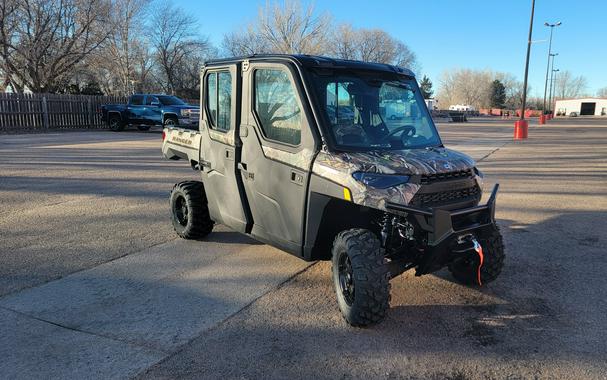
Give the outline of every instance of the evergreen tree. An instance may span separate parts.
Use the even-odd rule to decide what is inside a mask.
[[[419,84],[421,92],[422,95],[424,99],[430,99],[432,96],[434,92],[432,89],[433,84],[432,83],[429,78],[425,75],[424,76]]]
[[[506,94],[505,87],[502,82],[496,79],[492,82],[491,86],[490,99],[490,104],[492,108],[504,108],[506,98]]]

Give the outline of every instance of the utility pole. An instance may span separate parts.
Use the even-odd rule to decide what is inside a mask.
[[[547,92],[548,78],[550,65],[551,49],[552,40],[554,27],[558,27],[562,24],[560,21],[553,24],[551,24],[547,22],[544,23],[545,26],[550,27],[550,34],[549,43],[548,58],[547,67],[546,71],[545,86],[542,111],[545,115],[546,107],[546,98]]]
[[[551,79],[550,94],[550,105],[552,106],[553,101],[555,101],[556,97],[556,79],[557,73],[561,70],[557,69],[553,69],[552,71],[552,75],[553,79]],[[553,95],[553,89],[554,91],[554,98]]]

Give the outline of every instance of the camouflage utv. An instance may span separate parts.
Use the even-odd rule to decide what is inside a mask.
[[[306,56],[264,55],[213,61],[206,64],[201,73],[201,112],[198,132],[171,126],[163,131],[163,154],[168,159],[186,159],[201,176],[201,181],[187,181],[175,185],[170,198],[172,223],[179,236],[190,239],[204,238],[219,223],[306,260],[332,260],[332,274],[339,307],[347,322],[358,327],[381,322],[389,307],[391,279],[410,269],[420,276],[447,267],[458,281],[473,285],[493,281],[501,271],[504,258],[502,239],[494,218],[497,184],[485,203],[481,206],[482,175],[469,156],[444,148],[411,71],[389,65]]]

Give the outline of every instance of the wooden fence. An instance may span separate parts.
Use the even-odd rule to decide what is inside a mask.
[[[0,93],[0,131],[7,130],[19,130],[23,129],[36,130],[88,128],[106,128],[102,120],[100,107],[104,104],[117,103],[126,103],[127,97],[108,96],[70,95],[48,94],[16,94]]]

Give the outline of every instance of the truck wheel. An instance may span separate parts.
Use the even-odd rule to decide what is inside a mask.
[[[170,127],[177,126],[178,124],[178,120],[174,117],[173,117],[170,116],[165,119],[163,124],[165,128],[166,127]]]
[[[147,131],[152,127],[148,125],[139,125],[137,126],[138,130],[143,131]]]
[[[204,188],[202,182],[190,181],[185,181],[175,185],[170,195],[171,217],[172,223],[175,230],[180,237],[187,239],[195,239],[204,237],[212,231],[214,223],[210,217]]]
[[[499,228],[497,226],[484,236],[479,236],[478,241],[482,248],[483,252],[483,264],[480,272],[482,284],[490,283],[496,279],[501,272],[504,264],[505,255],[503,241]],[[478,259],[471,257],[471,258],[458,261],[450,265],[448,269],[456,280],[461,283],[467,285],[478,285]]]
[[[352,326],[367,326],[378,323],[384,318],[389,307],[390,293],[389,273],[384,263],[384,256],[380,248],[380,242],[376,235],[370,231],[363,229],[352,229],[340,232],[333,242],[332,257],[332,277],[339,307],[345,320]]]
[[[113,114],[111,114],[108,119],[108,125],[111,131],[122,131],[124,128],[124,124],[122,121],[120,116]]]

